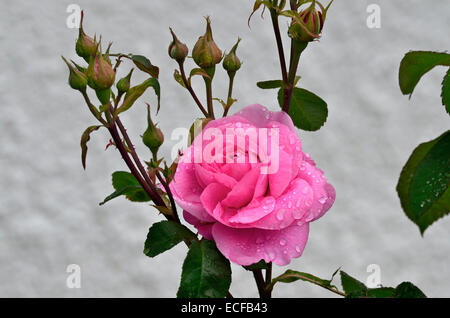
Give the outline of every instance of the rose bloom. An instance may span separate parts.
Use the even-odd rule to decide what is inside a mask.
[[[180,158],[174,178],[170,185],[175,201],[184,211],[184,217],[187,222],[193,225],[204,238],[215,241],[218,248],[224,256],[234,263],[241,265],[249,265],[259,261],[272,262],[280,266],[288,264],[291,259],[301,256],[307,241],[309,230],[309,223],[321,217],[332,205],[335,199],[335,190],[326,180],[321,170],[317,168],[310,156],[302,151],[301,142],[290,117],[285,112],[272,112],[260,105],[250,105],[234,115],[209,122]]]

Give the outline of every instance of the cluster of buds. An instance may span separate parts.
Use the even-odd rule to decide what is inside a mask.
[[[327,11],[333,1],[330,2],[326,8],[320,2],[313,0],[308,8],[300,11],[298,15],[293,20],[288,30],[289,36],[297,41],[305,43],[310,42],[314,40],[319,38],[323,28],[326,16]],[[316,9],[316,3],[319,7],[319,10]]]
[[[63,58],[70,70],[69,79],[69,85],[73,88],[82,91],[86,90],[86,85],[94,89],[101,103],[106,104],[109,102],[111,93],[110,88],[115,83],[115,71],[112,66],[109,56],[110,43],[105,53],[102,53],[101,42],[101,37],[98,43],[95,38],[90,37],[84,32],[83,25],[83,11],[81,15],[80,25],[78,38],[76,42],[75,49],[77,55],[83,58],[89,64],[87,68],[81,67],[72,62],[75,65],[71,65],[65,58]]]

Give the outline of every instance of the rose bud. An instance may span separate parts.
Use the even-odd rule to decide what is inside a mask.
[[[62,58],[67,65],[69,69],[70,72],[68,81],[71,88],[81,91],[85,91],[88,80],[86,75],[75,67],[73,66],[62,56]]]
[[[146,130],[142,136],[142,140],[145,145],[149,148],[154,156],[155,158],[159,148],[163,143],[164,139],[164,137],[160,129],[156,127],[156,126],[153,122],[150,115],[150,107],[148,106],[147,108],[148,126]]]
[[[319,2],[320,10],[319,12],[315,7],[316,2],[314,0],[306,10],[300,12],[299,14],[301,22],[294,20],[290,26],[288,32],[290,37],[300,42],[310,42],[320,37],[324,24],[326,16],[327,11],[330,6],[332,2],[332,0],[325,9]]]
[[[91,55],[95,54],[96,50],[95,36],[94,39],[93,39],[85,34],[82,24],[83,24],[83,15],[84,17],[83,11],[81,11],[81,15],[79,31],[79,35],[76,44],[75,48],[77,55],[85,59],[86,62],[89,63]]]
[[[183,43],[179,41],[172,29],[170,27],[170,31],[173,37],[173,40],[168,49],[168,53],[170,57],[180,63],[183,63],[189,51],[188,47]]]
[[[231,72],[233,73],[240,69],[241,65],[241,61],[240,60],[236,55],[236,50],[241,39],[239,37],[238,40],[231,50],[224,58],[223,63],[223,67],[227,72]]]
[[[128,73],[128,75],[122,78],[117,82],[116,86],[119,94],[123,94],[127,92],[129,90],[130,86],[131,75],[132,75],[134,68]]]
[[[203,69],[207,69],[212,67],[219,63],[222,59],[222,53],[215,43],[213,39],[209,16],[206,18],[207,24],[207,28],[205,34],[199,38],[193,49],[192,56],[196,64]]]
[[[115,76],[115,72],[112,67],[104,58],[101,52],[101,46],[100,49],[96,51],[96,54],[91,56],[88,68],[86,72],[88,77],[88,85],[92,88],[96,90],[103,90],[109,88],[114,84]]]

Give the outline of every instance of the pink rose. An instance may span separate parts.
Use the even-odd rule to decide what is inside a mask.
[[[307,241],[310,222],[319,218],[331,207],[335,199],[335,190],[327,181],[308,154],[302,152],[300,140],[290,117],[285,112],[271,112],[261,105],[250,105],[235,115],[211,121],[195,139],[191,146],[184,151],[181,157],[173,180],[170,186],[177,204],[184,210],[184,217],[187,222],[195,226],[204,238],[214,240],[221,253],[231,261],[240,265],[250,265],[263,259],[281,266],[289,263],[291,259],[301,256]]]

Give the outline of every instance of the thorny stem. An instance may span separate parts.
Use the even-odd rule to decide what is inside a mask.
[[[203,106],[198,98],[195,93],[187,79],[186,76],[183,63],[179,62],[180,74],[182,78],[184,84],[194,100],[199,108],[201,110],[205,117],[209,118],[209,115],[205,108]]]
[[[165,190],[169,198],[169,199],[172,209],[175,218],[178,223],[182,223],[181,222],[178,215],[175,202],[170,188],[166,181],[161,175],[159,171],[156,171],[156,176]]]
[[[156,205],[166,207],[166,205],[157,191],[154,185],[147,172],[143,166],[135,150],[135,148],[128,135],[125,128],[121,122],[119,117],[116,117],[115,123],[116,122],[123,137],[130,151],[132,157],[137,167],[147,183],[151,190],[157,200],[154,201]]]

